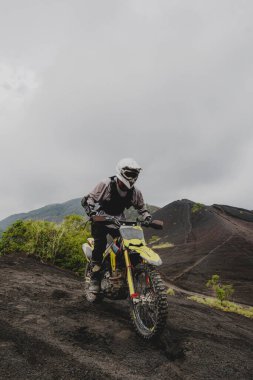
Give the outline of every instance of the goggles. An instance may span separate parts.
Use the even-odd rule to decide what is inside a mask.
[[[139,174],[139,170],[132,169],[132,170],[125,168],[127,169],[122,169],[122,170],[121,174],[122,172],[123,177],[129,180],[133,180],[137,179],[137,178]]]

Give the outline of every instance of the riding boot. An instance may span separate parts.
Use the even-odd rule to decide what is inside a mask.
[[[101,267],[100,263],[93,261],[92,260],[91,267],[91,272],[89,290],[92,292],[99,292],[100,288],[100,271]]]

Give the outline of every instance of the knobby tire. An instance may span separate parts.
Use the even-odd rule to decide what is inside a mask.
[[[165,284],[164,283],[159,272],[152,266],[147,264],[145,265],[141,264],[136,266],[133,270],[133,274],[136,290],[138,293],[138,283],[140,276],[143,276],[143,273],[149,280],[149,291],[153,294],[154,300],[154,308],[156,315],[156,319],[152,328],[145,326],[145,322],[141,310],[142,309],[134,304],[133,300],[130,300],[130,312],[132,321],[137,334],[146,340],[152,340],[159,336],[162,332],[166,324],[167,317],[168,311],[168,304]],[[147,315],[147,319],[149,318]]]

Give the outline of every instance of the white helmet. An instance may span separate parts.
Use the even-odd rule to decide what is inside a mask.
[[[136,181],[138,177],[140,170],[142,170],[141,168],[135,160],[131,158],[124,158],[119,161],[116,167],[116,175],[119,180],[123,182],[125,186],[129,189],[131,189]]]

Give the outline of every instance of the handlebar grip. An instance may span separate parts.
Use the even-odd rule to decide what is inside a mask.
[[[92,222],[108,223],[116,223],[117,221],[118,220],[113,217],[101,215],[93,215],[95,216],[91,216],[91,218],[90,218]]]
[[[153,220],[152,222],[151,220],[150,227],[151,227],[158,230],[162,230],[163,228],[163,221],[157,220]]]
[[[93,215],[95,216],[91,216],[92,223],[93,222],[105,222],[109,220],[104,217],[105,216],[98,215]]]

